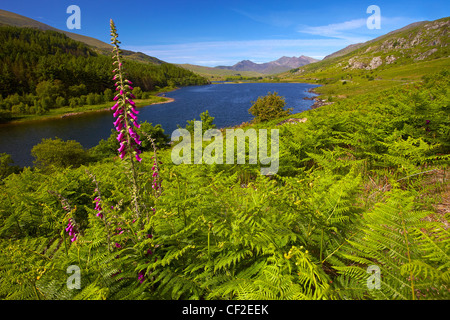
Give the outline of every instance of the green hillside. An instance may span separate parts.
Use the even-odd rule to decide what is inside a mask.
[[[49,30],[64,34],[69,38],[83,43],[88,46],[94,51],[101,54],[110,55],[112,49],[111,45],[97,39],[68,31],[55,28],[40,22],[18,14],[0,9],[0,26],[11,26],[37,29],[45,31]],[[161,64],[165,62],[162,60],[152,57],[140,52],[135,52],[127,50],[123,50],[123,55],[127,57],[128,59],[137,61],[155,64]]]
[[[416,23],[363,44],[352,47],[349,52],[292,70],[281,75],[284,80],[313,82],[320,84],[327,84],[327,86],[317,89],[317,92],[324,94],[327,98],[338,99],[343,96],[350,96],[370,91],[381,90],[402,85],[420,79],[423,75],[450,67],[450,50],[448,46],[450,39],[448,31],[450,23],[449,17],[430,22]]]
[[[87,45],[101,50],[111,50],[112,46],[97,39],[70,32],[64,30],[60,30],[40,22],[18,14],[4,10],[0,10],[0,26],[4,25],[20,27],[34,28],[45,31],[49,30],[58,32],[63,33],[70,38],[74,40],[82,42]]]
[[[8,26],[0,26],[0,41],[2,45],[0,49],[0,120],[7,121],[22,115],[33,114],[43,115],[51,109],[69,106],[73,108],[79,106],[104,103],[112,100],[111,88],[114,82],[111,75],[112,65],[110,56],[101,54],[85,44],[74,40],[61,33],[50,30],[44,31],[32,28],[23,28]],[[172,64],[164,63],[153,63],[148,56],[130,52],[124,52],[124,58],[127,62],[130,77],[141,92],[158,90],[159,88],[191,85],[206,84],[208,80],[185,69]]]

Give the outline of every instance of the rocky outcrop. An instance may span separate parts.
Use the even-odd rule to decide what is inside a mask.
[[[369,64],[366,68],[366,70],[372,70],[377,68],[382,65],[383,61],[382,61],[381,57],[377,56],[372,59]]]
[[[386,64],[390,64],[395,62],[398,59],[393,55],[388,55],[390,56],[386,56],[385,60]]]
[[[377,68],[383,64],[383,62],[382,58],[378,56],[374,57],[367,63],[360,61],[358,55],[354,57],[349,59],[347,67],[344,67],[344,69],[348,68],[353,69],[359,69],[372,70]]]
[[[288,123],[288,124],[292,124],[303,123],[307,121],[307,118],[290,118],[285,120],[284,120],[278,123],[277,126],[282,125]]]
[[[432,48],[434,49],[431,49],[423,53],[419,54],[418,55],[414,60],[417,61],[423,60],[425,59],[434,53],[438,51],[438,49],[436,48]]]

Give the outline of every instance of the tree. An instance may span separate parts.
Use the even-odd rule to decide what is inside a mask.
[[[70,166],[77,167],[87,162],[88,158],[87,153],[79,142],[72,140],[64,141],[59,138],[53,139],[43,139],[42,142],[34,146],[30,152],[35,159],[34,163],[41,168],[47,169],[51,166],[62,168],[68,167]]]
[[[142,93],[143,93],[141,88],[139,87],[134,87],[132,91],[132,93],[137,99],[141,99],[142,97]]]
[[[113,100],[114,96],[113,91],[109,88],[105,89],[105,90],[103,94],[104,94],[104,101],[107,102],[111,102]]]
[[[204,134],[208,129],[212,129],[216,128],[216,126],[213,122],[215,118],[209,115],[209,111],[207,109],[206,111],[200,114],[200,120],[202,123],[202,134]],[[188,120],[187,123],[186,128],[190,133],[194,133],[194,123],[196,119],[192,120]]]
[[[52,81],[42,81],[37,84],[36,89],[36,93],[38,97],[42,99],[47,98],[51,99],[52,102],[54,102],[58,96],[63,95],[63,85],[61,81],[59,80],[56,80]]]
[[[142,142],[141,147],[142,151],[154,150],[150,142],[147,138],[147,135],[154,139],[155,146],[159,149],[165,148],[170,140],[170,136],[164,133],[164,130],[159,123],[155,126],[154,126],[146,121],[142,123],[141,122],[140,127],[137,132],[141,137]]]
[[[285,101],[283,97],[279,96],[277,92],[273,93],[269,92],[266,96],[258,98],[256,102],[251,102],[254,104],[250,107],[249,112],[255,117],[253,122],[263,122],[282,117],[287,116],[291,114],[292,108],[285,110]]]
[[[12,159],[11,155],[10,155],[6,153],[0,153],[0,182],[4,179],[9,175],[13,173],[19,172],[19,170],[20,170],[18,166],[13,166],[12,164],[14,163]]]

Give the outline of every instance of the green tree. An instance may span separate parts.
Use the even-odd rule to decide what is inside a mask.
[[[95,97],[94,93],[89,93],[86,98],[86,103],[89,105],[94,105],[95,103]]]
[[[266,96],[258,98],[256,102],[254,102],[248,112],[255,116],[254,121],[257,122],[263,122],[282,117],[287,116],[291,114],[292,108],[285,110],[285,101],[283,97],[279,96],[277,92],[273,93],[269,92]]]
[[[60,108],[58,107],[62,107],[66,105],[66,99],[63,97],[59,96],[57,97],[55,102],[57,107]]]
[[[212,129],[216,128],[216,126],[213,122],[215,118],[209,115],[209,111],[207,109],[206,111],[200,114],[200,120],[202,123],[202,134],[204,134],[208,129]],[[194,123],[196,119],[192,120],[188,120],[187,123],[186,128],[190,133],[194,133]]]
[[[156,141],[154,141],[156,147],[159,149],[165,148],[170,140],[170,136],[164,133],[164,130],[159,123],[155,126],[154,126],[146,121],[142,123],[141,122],[140,127],[137,132],[141,137],[142,142],[141,147],[142,151],[146,151],[154,149],[153,148],[148,138],[146,137],[149,136]]]
[[[0,153],[0,182],[9,175],[13,173],[19,172],[19,168],[20,167],[16,166],[11,165],[14,163],[12,159],[11,155],[10,155],[6,153]]]
[[[105,89],[105,90],[103,94],[104,96],[104,101],[106,102],[110,102],[112,101],[114,96],[113,91],[109,88]]]
[[[142,93],[143,93],[141,88],[139,87],[134,87],[132,91],[132,93],[137,99],[141,99],[142,97]]]
[[[59,95],[60,96],[63,95],[63,85],[61,81],[59,80],[56,80],[52,81],[42,81],[36,85],[36,93],[38,97],[42,99],[46,98],[50,98],[53,103]]]
[[[88,161],[88,156],[86,152],[79,142],[72,140],[64,141],[59,138],[53,139],[43,139],[42,142],[34,146],[31,151],[32,156],[35,158],[34,163],[41,168],[48,169],[51,165],[59,168],[63,168],[71,166],[76,167],[80,166]]]

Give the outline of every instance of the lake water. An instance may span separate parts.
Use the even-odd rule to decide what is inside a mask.
[[[140,122],[148,121],[154,125],[161,124],[167,134],[171,135],[178,125],[185,127],[187,120],[200,119],[199,115],[206,110],[215,118],[214,122],[218,128],[237,125],[252,119],[253,117],[248,111],[254,101],[270,92],[276,92],[285,98],[287,108],[294,107],[293,114],[309,109],[313,102],[302,98],[315,96],[306,91],[318,85],[298,83],[245,83],[239,84],[223,83],[209,85],[185,87],[166,94],[166,96],[176,99],[171,103],[153,105],[140,108],[138,118]],[[25,122],[24,123],[0,125],[0,153],[6,153],[11,154],[15,165],[24,166],[33,166],[33,158],[30,150],[44,138],[53,138],[58,137],[64,140],[75,140],[79,142],[86,148],[90,148],[98,144],[101,139],[106,139],[110,136],[114,121],[111,111],[89,113],[57,119]]]

